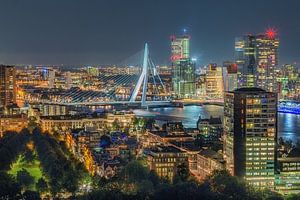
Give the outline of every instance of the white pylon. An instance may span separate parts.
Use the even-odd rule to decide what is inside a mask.
[[[147,106],[146,101],[148,76],[148,70],[149,54],[148,45],[149,44],[145,43],[144,51],[143,64],[143,69],[136,86],[135,86],[134,90],[130,99],[130,102],[135,102],[137,96],[140,89],[143,83],[142,99],[141,104],[142,107],[146,107]]]

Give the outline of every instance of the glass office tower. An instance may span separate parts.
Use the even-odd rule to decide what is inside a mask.
[[[278,66],[278,56],[279,40],[276,36],[276,32],[270,28],[265,34],[251,35],[244,35],[246,36],[236,38],[235,43],[235,60],[238,66],[238,87],[258,87],[271,92],[278,92],[278,88],[275,74],[275,70]]]
[[[180,37],[171,36],[171,50],[172,56],[171,54],[172,68],[172,85],[173,95],[178,98],[192,98],[195,94],[195,63],[191,61],[190,54],[190,38],[188,35],[184,35]]]

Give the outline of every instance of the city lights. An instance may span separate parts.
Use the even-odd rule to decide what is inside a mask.
[[[187,200],[191,199],[228,200],[252,199],[259,200],[283,200],[300,199],[300,67],[297,61],[299,53],[298,36],[295,27],[300,27],[299,1],[287,2],[276,0],[269,2],[259,1],[258,5],[253,1],[192,1],[187,3],[179,0],[154,2],[145,0],[119,1],[72,1],[72,5],[63,1],[52,2],[33,0],[29,2],[15,1],[0,4],[0,199],[94,199]],[[272,18],[274,28],[267,26]]]

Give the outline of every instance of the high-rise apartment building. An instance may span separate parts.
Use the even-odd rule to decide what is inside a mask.
[[[276,78],[275,74],[275,70],[278,66],[278,56],[279,40],[276,36],[276,32],[272,29],[268,29],[265,34],[251,35],[246,35],[242,37],[236,38],[235,43],[235,60],[238,66],[239,80],[239,87],[258,87],[271,92],[277,92],[278,90]]]
[[[206,71],[205,81],[206,85],[206,97],[209,99],[218,99],[223,98],[224,87],[223,84],[223,76],[222,67],[217,66],[217,64],[209,64]]]
[[[259,88],[251,88],[241,88],[234,91],[225,93],[224,104],[224,158],[226,161],[226,167],[232,175],[242,177],[252,185],[259,187],[263,187],[274,188],[274,176],[277,157],[276,156],[277,126],[277,94],[269,92]]]
[[[49,70],[48,75],[48,87],[50,88],[54,88],[55,86],[55,78],[56,74],[54,69],[50,69],[52,70]]]
[[[171,50],[172,56],[171,54],[172,68],[172,89],[175,96],[181,98],[190,98],[194,96],[195,94],[195,64],[190,58],[190,51],[189,47],[190,42],[190,38],[187,34],[177,38],[174,36],[171,37]]]
[[[6,106],[8,105],[16,102],[16,84],[15,75],[16,77],[15,67],[13,66],[0,65],[0,107]]]

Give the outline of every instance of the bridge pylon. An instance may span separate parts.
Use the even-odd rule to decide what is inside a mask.
[[[142,93],[141,106],[143,107],[147,107],[146,99],[147,95],[147,87],[149,71],[149,52],[148,45],[149,44],[145,43],[143,61],[142,72],[135,87],[130,99],[131,104],[132,103],[136,101],[136,98],[141,87],[143,84]]]

